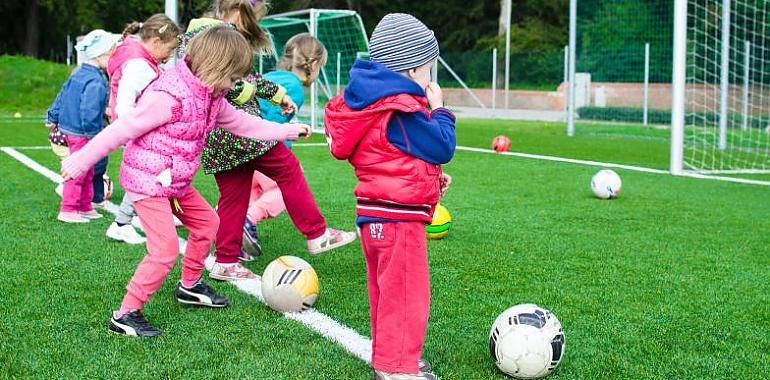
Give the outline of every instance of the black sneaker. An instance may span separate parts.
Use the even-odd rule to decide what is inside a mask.
[[[229,305],[229,300],[226,298],[218,294],[207,284],[201,280],[191,288],[186,288],[179,282],[175,290],[175,295],[178,302],[185,304],[212,307],[224,307]]]
[[[244,224],[243,230],[241,254],[238,258],[242,261],[250,261],[254,260],[254,256],[260,256],[262,253],[262,249],[259,240],[259,234],[256,225],[252,223],[247,219]]]
[[[112,317],[108,325],[109,330],[122,335],[133,336],[154,337],[162,334],[162,331],[149,324],[140,311],[136,310],[125,314],[117,319]]]

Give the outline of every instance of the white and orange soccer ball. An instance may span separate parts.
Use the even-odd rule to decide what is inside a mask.
[[[261,282],[262,294],[268,306],[277,311],[284,312],[297,312],[304,311],[312,307],[318,298],[319,290],[319,282],[316,272],[310,264],[296,256],[281,256],[270,263],[264,271]]]

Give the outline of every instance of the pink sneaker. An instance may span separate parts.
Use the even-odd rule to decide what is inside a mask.
[[[356,240],[356,233],[343,231],[330,228],[327,228],[323,235],[317,238],[307,240],[307,246],[309,253],[315,255],[346,245]]]
[[[60,212],[57,217],[57,221],[58,220],[65,223],[88,223],[89,219],[83,217],[77,212]]]
[[[214,263],[214,264],[209,271],[209,277],[218,280],[227,281],[231,281],[249,279],[256,279],[257,277],[253,272],[241,264],[237,263],[230,264]]]

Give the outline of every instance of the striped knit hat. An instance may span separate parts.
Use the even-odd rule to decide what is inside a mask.
[[[374,61],[382,64],[392,71],[400,72],[419,67],[437,58],[439,54],[439,47],[433,31],[429,29],[418,19],[408,14],[398,13],[392,13],[383,17],[374,30],[371,37],[369,45],[370,58]]]

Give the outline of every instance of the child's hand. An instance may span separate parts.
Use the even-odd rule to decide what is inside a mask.
[[[300,124],[300,131],[299,136],[305,137],[305,139],[309,138],[310,137],[312,133],[312,129],[309,125],[305,124]]]
[[[440,190],[440,194],[442,197],[448,192],[450,185],[452,181],[452,177],[446,173],[442,173],[439,179]]]
[[[45,123],[45,127],[49,129],[50,130],[51,130],[57,126],[57,124],[56,123],[52,123],[48,122],[49,123]]]
[[[289,125],[292,130],[287,138],[287,139],[293,141],[298,139],[298,137],[302,136],[306,138],[310,136],[311,132],[311,128],[309,125],[301,123],[290,123]]]
[[[297,106],[295,102],[287,95],[285,96],[284,96],[281,102],[282,114],[286,115],[293,114],[297,112]]]
[[[61,169],[61,175],[63,179],[63,182],[66,182],[73,179],[73,177],[63,166]]]
[[[431,109],[435,109],[440,108],[444,106],[443,93],[440,87],[437,83],[431,82],[426,89],[426,95],[428,103]]]

